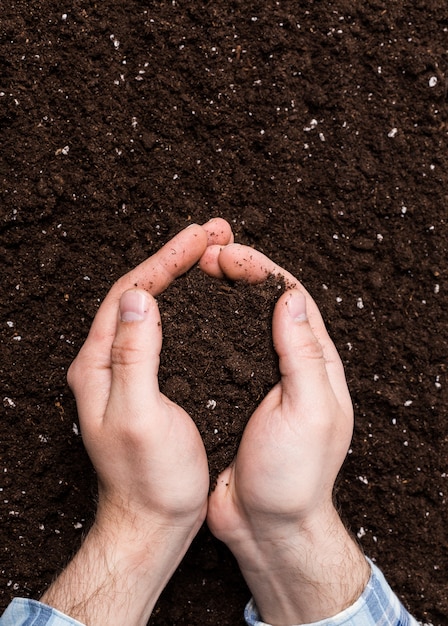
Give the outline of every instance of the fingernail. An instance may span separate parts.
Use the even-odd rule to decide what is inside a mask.
[[[298,322],[302,322],[307,320],[306,307],[306,301],[305,296],[301,293],[297,291],[291,291],[289,299],[287,301],[287,305],[288,311],[290,315],[293,320]]]
[[[126,322],[142,321],[145,319],[148,309],[148,302],[145,294],[139,291],[134,291],[130,290],[122,294],[120,301],[120,315],[121,321]]]

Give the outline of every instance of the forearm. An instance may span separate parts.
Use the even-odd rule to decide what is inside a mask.
[[[237,559],[264,622],[277,625],[285,625],[315,622],[335,615],[354,603],[362,593],[369,579],[370,568],[363,554],[347,532],[335,510],[332,515],[305,527],[285,527],[280,531],[274,531],[275,540],[266,540],[262,537],[255,537],[254,541],[231,547]]]
[[[116,626],[124,624],[131,626],[143,626],[147,624],[153,608],[161,592],[188,548],[194,534],[170,527],[164,528],[158,526],[151,532],[104,533],[93,527],[79,551],[74,558],[41,598],[42,602],[89,626]]]

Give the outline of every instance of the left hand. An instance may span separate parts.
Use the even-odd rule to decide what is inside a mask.
[[[124,517],[145,521],[146,514],[167,524],[184,517],[199,525],[204,516],[205,493],[208,487],[208,473],[204,448],[196,426],[183,410],[159,392],[157,376],[162,339],[161,322],[155,296],[159,294],[175,279],[196,263],[210,244],[229,240],[230,230],[225,220],[214,220],[203,227],[194,224],[182,231],[152,256],[116,282],[98,310],[87,339],[68,371],[68,382],[76,398],[81,430],[86,449],[98,473],[99,485],[99,499],[96,525],[102,524],[104,518],[116,517],[121,526]],[[123,321],[123,316],[130,308],[145,314],[142,321]],[[217,234],[216,224],[221,226],[222,234]]]
[[[160,293],[176,278],[197,262],[210,244],[227,244],[232,238],[230,226],[218,217],[203,226],[194,225],[182,231],[155,254],[115,283],[99,309],[85,343],[69,369],[68,380],[76,398],[83,441],[98,475],[98,506],[95,522],[81,549],[67,568],[44,595],[43,601],[92,626],[98,624],[146,624],[158,596],[185,553],[206,515],[209,475],[206,454],[200,435],[194,423],[185,411],[160,393],[157,379],[162,337],[160,316],[154,296]]]

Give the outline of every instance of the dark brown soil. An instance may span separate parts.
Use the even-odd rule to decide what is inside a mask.
[[[284,290],[284,282],[272,277],[258,286],[211,279],[195,268],[158,298],[164,332],[164,338],[160,370],[161,391],[185,409],[196,423],[203,439],[209,461],[211,489],[215,484],[217,476],[233,461],[247,420],[280,377],[270,330],[274,304]]]
[[[155,250],[183,226],[219,215],[231,221],[238,241],[258,247],[304,282],[318,303],[344,361],[356,411],[356,432],[337,490],[342,512],[368,555],[377,561],[406,605],[421,621],[446,626],[448,611],[448,544],[446,502],[448,490],[447,301],[447,152],[448,20],[445,0],[226,1],[184,0],[145,3],[140,0],[74,0],[66,5],[50,0],[0,0],[0,244],[2,267],[0,390],[1,528],[0,590],[4,607],[14,595],[38,597],[79,544],[94,512],[95,478],[78,433],[75,405],[65,383],[66,369],[81,346],[99,302],[115,279]],[[249,595],[230,553],[203,529],[160,600],[152,624],[233,626],[242,623],[242,609]],[[166,360],[164,388],[176,395],[176,379],[209,419],[202,427],[211,447],[221,435],[225,463],[234,453],[236,423],[220,403],[208,355],[189,364],[207,385],[204,395]],[[248,349],[227,338],[217,319],[210,331],[233,356],[219,364],[243,423],[270,381],[250,366]],[[194,290],[200,275],[195,270],[171,289],[187,299],[183,310],[197,317],[197,327],[188,331],[196,342],[208,327],[211,291],[219,307],[234,297],[243,305],[255,290],[207,284],[207,294]],[[268,305],[252,305],[251,341],[269,351],[268,315],[274,295],[269,291]],[[176,315],[168,291],[162,307],[167,348]],[[226,329],[241,332],[240,317],[227,315]],[[222,461],[213,457],[212,474]]]

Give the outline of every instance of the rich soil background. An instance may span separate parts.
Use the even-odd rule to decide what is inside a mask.
[[[356,431],[337,495],[344,515],[368,555],[378,562],[404,603],[421,621],[440,626],[448,624],[447,439],[447,251],[448,15],[445,0],[214,1],[71,0],[0,0],[0,144],[1,356],[0,360],[1,528],[0,588],[4,607],[14,595],[38,597],[79,544],[94,512],[95,478],[78,433],[75,405],[65,381],[67,367],[81,346],[99,302],[115,279],[155,250],[183,226],[219,215],[231,221],[238,241],[256,246],[303,281],[318,303],[344,361],[356,411]],[[229,553],[203,529],[160,600],[151,622],[155,625],[241,625],[242,611],[249,594]],[[198,313],[202,330],[210,314],[206,293],[197,293],[198,285],[241,303],[252,295],[231,285],[208,285],[193,271],[173,288],[186,295],[186,308]],[[233,387],[248,390],[252,400],[235,402],[245,421],[260,390],[249,387],[249,352],[230,341],[236,361],[225,361],[222,373]],[[198,396],[185,377],[184,390],[211,419],[205,431],[224,437],[213,401],[219,389],[204,363],[194,356],[186,365],[208,382],[207,396]],[[166,369],[166,385],[175,392],[184,376]],[[227,314],[227,330],[241,329],[241,316]],[[167,291],[165,327],[176,317]],[[262,313],[253,305],[246,327],[253,327]],[[268,312],[273,302],[262,295],[257,305]],[[263,342],[270,319],[264,316],[259,343]],[[228,332],[209,320],[214,333]]]

